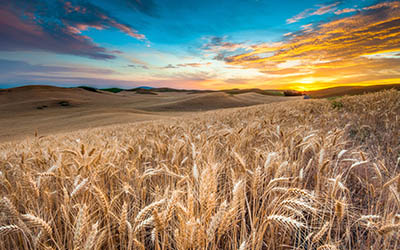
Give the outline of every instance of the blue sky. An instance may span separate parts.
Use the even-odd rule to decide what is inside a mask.
[[[27,0],[0,0],[0,34],[3,39],[0,43],[0,87],[11,87],[29,84],[47,84],[63,86],[88,85],[98,87],[109,87],[114,86],[128,88],[145,85],[205,89],[249,88],[256,87],[267,89],[315,89],[336,86],[400,83],[399,54],[400,7],[398,1],[289,1],[243,0],[216,1],[142,0],[52,0],[33,1]]]

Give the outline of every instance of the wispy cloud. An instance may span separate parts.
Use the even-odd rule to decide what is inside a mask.
[[[313,9],[311,8],[307,9],[293,17],[286,20],[287,23],[289,24],[297,22],[305,18],[312,16],[319,15],[323,15],[327,13],[333,12],[337,9],[336,6],[337,6],[341,3],[340,2],[336,2],[332,4],[319,6],[319,8],[317,9]]]
[[[340,15],[346,13],[350,13],[358,11],[357,9],[353,8],[343,8],[345,9],[338,10],[334,12],[336,15]]]
[[[205,66],[209,66],[213,63],[209,62],[205,62],[207,63],[187,63],[177,64],[175,65],[169,64],[161,68],[167,69],[178,68],[192,67],[197,68]]]
[[[130,8],[143,13],[150,16],[157,16],[157,4],[152,0],[114,0],[111,2],[119,3],[123,5],[125,5]]]
[[[206,62],[208,63],[189,63],[179,64],[175,65],[178,67],[197,67],[208,66],[212,64],[211,62]]]
[[[0,73],[2,74],[2,78],[4,79],[11,75],[25,75],[29,74],[42,75],[51,75],[58,76],[74,74],[78,73],[78,74],[98,76],[99,75],[107,76],[108,75],[114,75],[118,74],[116,71],[108,69],[103,68],[89,67],[80,65],[70,66],[54,65],[32,64],[27,62],[16,60],[10,60],[0,59]]]

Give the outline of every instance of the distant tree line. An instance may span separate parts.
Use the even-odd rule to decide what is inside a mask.
[[[303,93],[298,91],[292,90],[286,90],[282,93],[284,93],[284,96],[302,96],[303,94]]]

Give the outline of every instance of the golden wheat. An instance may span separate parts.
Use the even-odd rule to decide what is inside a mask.
[[[395,249],[399,247],[400,182],[398,165],[400,160],[400,93],[396,91],[385,91],[379,93],[336,99],[343,104],[340,109],[334,108],[329,100],[312,100],[262,105],[244,108],[213,111],[182,118],[105,127],[43,137],[39,136],[21,141],[0,144],[0,249],[132,249],[284,249]]]

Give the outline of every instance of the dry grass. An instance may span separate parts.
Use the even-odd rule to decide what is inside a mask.
[[[181,120],[175,119],[94,129],[0,145],[0,249],[260,249],[398,249],[400,241],[399,153],[400,145],[400,92],[387,91],[374,94],[340,99],[342,107],[334,109],[328,100],[312,100],[210,112]]]
[[[341,96],[348,95],[358,95],[380,91],[394,89],[400,90],[400,84],[391,84],[389,85],[384,85],[362,86],[348,86],[336,87],[318,90],[312,91],[306,91],[305,93],[310,96],[314,98],[324,98]]]

